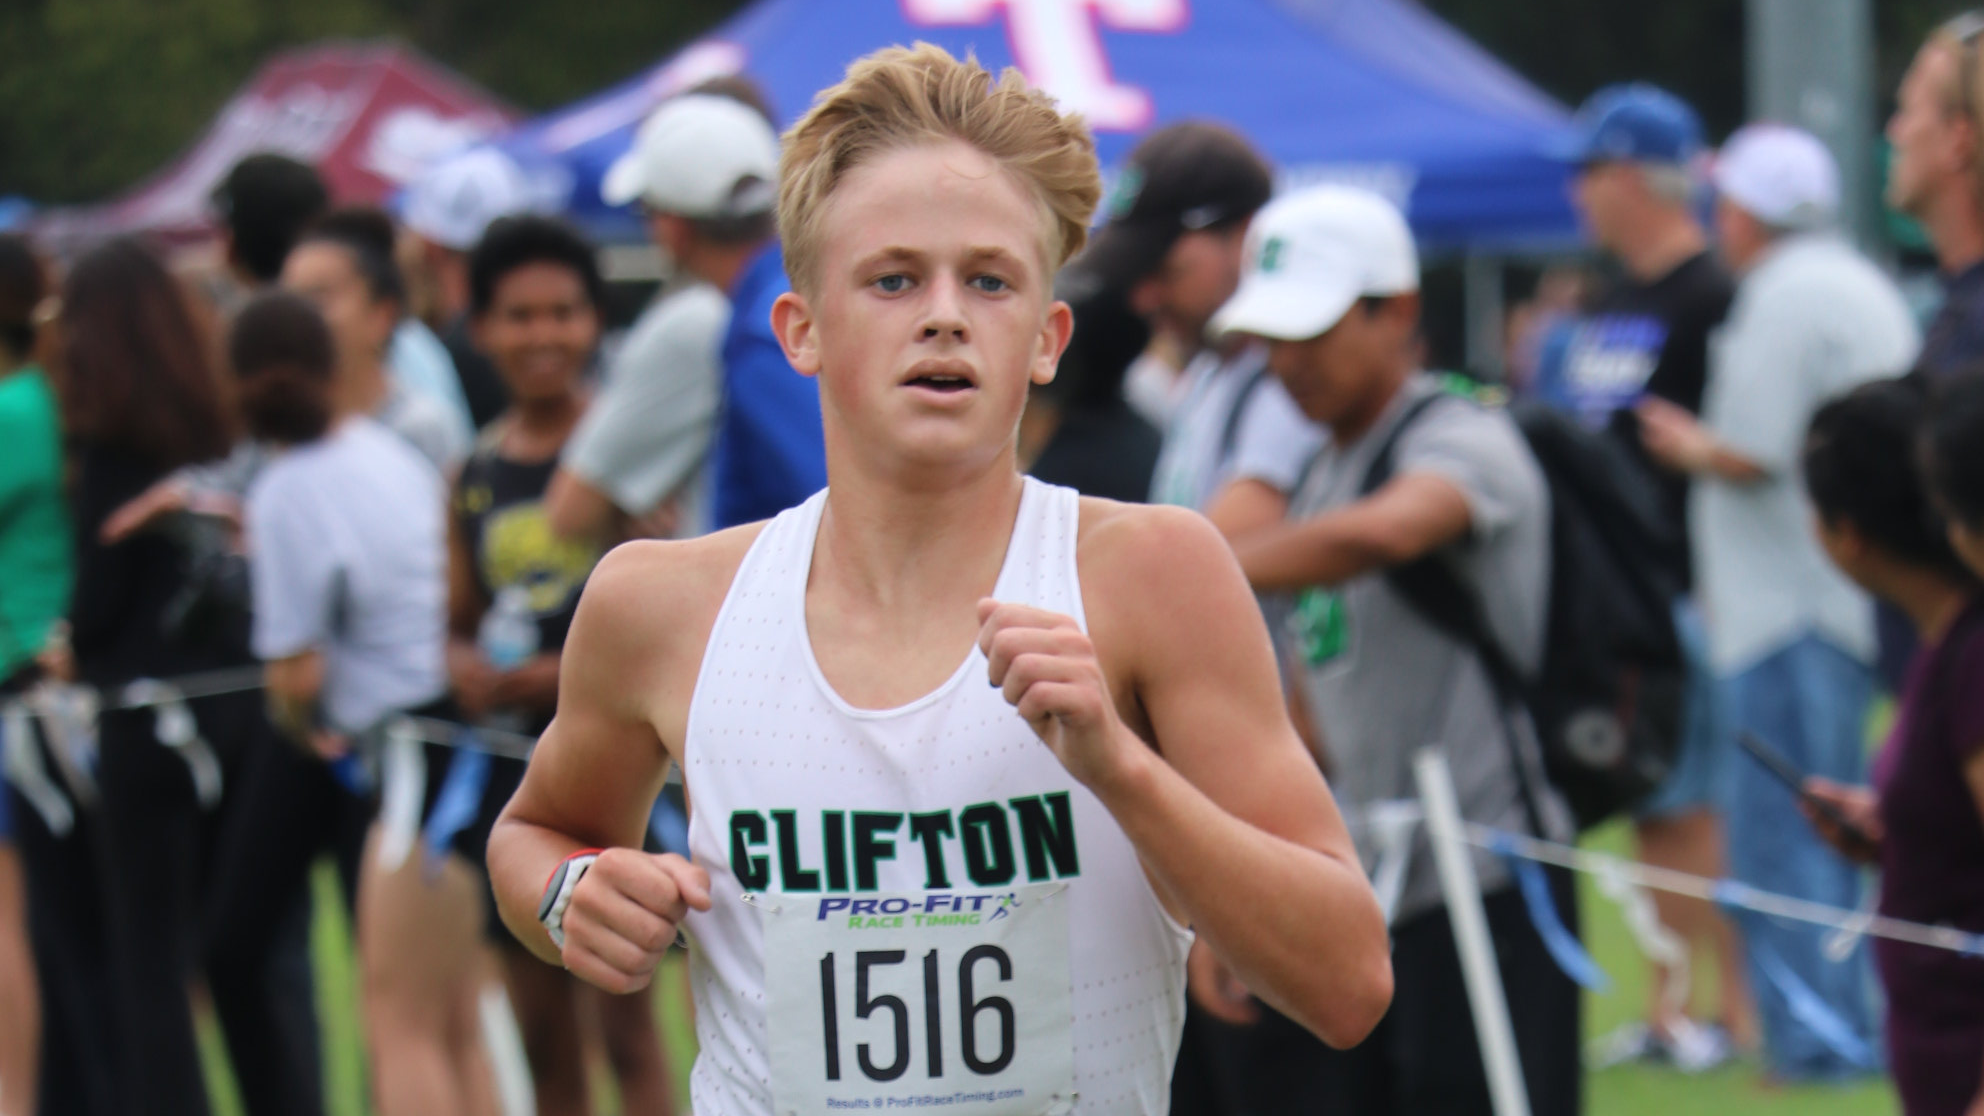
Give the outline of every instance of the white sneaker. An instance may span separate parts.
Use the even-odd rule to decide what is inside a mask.
[[[1717,1024],[1703,1024],[1681,1017],[1673,1026],[1670,1033],[1661,1042],[1667,1057],[1680,1072],[1691,1075],[1709,1072],[1731,1062],[1736,1056],[1735,1044],[1726,1029]]]
[[[1643,1022],[1629,1022],[1604,1035],[1590,1041],[1586,1048],[1586,1062],[1589,1067],[1596,1070],[1608,1069],[1623,1065],[1660,1061],[1665,1053],[1658,1037]]]

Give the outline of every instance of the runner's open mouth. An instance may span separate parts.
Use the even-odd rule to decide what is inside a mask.
[[[941,392],[957,392],[971,389],[976,385],[967,377],[958,375],[937,374],[913,377],[906,382],[907,386],[918,387]]]

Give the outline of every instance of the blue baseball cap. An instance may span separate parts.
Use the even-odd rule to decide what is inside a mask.
[[[1592,95],[1577,111],[1566,143],[1557,153],[1562,160],[1573,163],[1626,162],[1688,164],[1701,153],[1704,132],[1697,114],[1682,100],[1648,83],[1610,85]]]

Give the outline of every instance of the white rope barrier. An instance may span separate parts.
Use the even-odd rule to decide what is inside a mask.
[[[1590,875],[1620,879],[1637,886],[1697,898],[1721,905],[1811,924],[1820,927],[1984,957],[1984,936],[1949,927],[1912,922],[1769,892],[1732,880],[1703,877],[1470,823],[1465,826],[1465,841],[1477,848],[1567,868]]]
[[[1472,848],[1566,868],[1593,877],[1602,894],[1619,903],[1636,940],[1650,959],[1672,966],[1677,962],[1662,940],[1671,937],[1644,899],[1644,890],[1662,891],[1767,915],[1800,921],[1829,930],[1827,952],[1844,956],[1863,937],[1885,938],[1984,958],[1984,934],[1880,916],[1867,906],[1851,909],[1774,893],[1733,880],[1708,877],[1647,865],[1633,860],[1474,823],[1462,823],[1462,840]],[[1425,811],[1416,800],[1392,800],[1344,810],[1351,831],[1364,837],[1373,861],[1371,878],[1389,919],[1392,908],[1385,896],[1395,894],[1408,866],[1418,825],[1425,819]]]
[[[181,675],[168,679],[139,678],[118,688],[109,698],[90,685],[45,681],[0,704],[0,770],[55,836],[65,836],[73,829],[77,808],[91,809],[99,799],[95,781],[97,743],[96,720],[104,712],[152,710],[156,718],[155,737],[187,764],[201,806],[211,809],[221,797],[221,768],[210,743],[203,738],[188,703],[263,689],[262,667],[247,666]],[[402,862],[414,844],[406,833],[409,823],[417,830],[425,761],[417,746],[427,744],[482,752],[497,758],[527,762],[538,741],[530,734],[412,714],[400,714],[360,736],[377,742],[378,766],[396,777],[384,781],[400,790],[381,806],[388,839],[381,842],[381,861],[391,864]],[[30,727],[38,723],[46,748],[36,747]],[[681,783],[680,766],[670,768],[668,783]],[[411,807],[402,798],[413,792]]]

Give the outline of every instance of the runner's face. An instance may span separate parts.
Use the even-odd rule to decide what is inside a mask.
[[[784,296],[774,320],[796,368],[820,376],[829,452],[895,451],[923,463],[988,462],[1011,450],[1029,383],[1048,383],[1071,330],[1071,312],[1052,298],[1044,209],[1028,187],[981,151],[953,142],[890,151],[850,171],[827,203],[814,291]]]
[[[332,334],[341,370],[361,369],[381,362],[398,319],[398,307],[389,300],[375,299],[355,265],[351,252],[338,244],[315,240],[298,246],[286,259],[280,284],[313,304],[322,314]]]
[[[557,398],[573,391],[599,338],[599,321],[582,279],[569,267],[550,261],[537,261],[513,269],[497,280],[490,305],[475,321],[476,340],[495,365],[514,399],[525,402]]]

